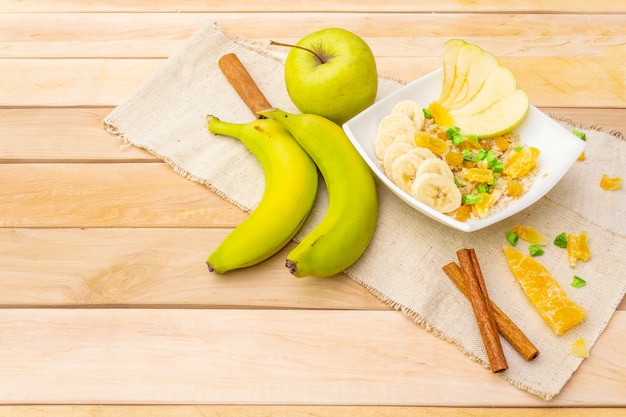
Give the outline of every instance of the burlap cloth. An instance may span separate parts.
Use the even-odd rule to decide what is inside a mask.
[[[380,215],[375,236],[364,256],[346,272],[351,278],[437,336],[451,342],[472,359],[488,367],[486,355],[469,303],[443,273],[440,267],[456,259],[455,251],[463,247],[475,247],[491,297],[522,329],[541,352],[535,360],[527,362],[503,339],[509,370],[500,375],[517,387],[547,400],[557,395],[583,361],[569,353],[574,339],[583,337],[590,349],[599,338],[626,291],[626,275],[622,270],[626,237],[626,191],[605,192],[598,186],[602,173],[624,176],[626,161],[626,142],[622,134],[560,120],[567,129],[577,128],[587,133],[588,145],[585,162],[577,162],[559,184],[541,201],[510,219],[474,233],[458,232],[429,219],[406,205],[379,183]],[[205,115],[210,113],[230,122],[246,122],[254,119],[252,114],[223,76],[217,65],[218,58],[227,53],[236,53],[272,104],[289,111],[296,111],[285,90],[281,55],[266,46],[226,36],[215,23],[211,22],[199,30],[126,100],[104,119],[105,127],[126,142],[150,152],[167,162],[182,176],[201,183],[242,209],[249,211],[255,207],[263,192],[263,175],[258,163],[238,141],[229,138],[212,136],[206,129]],[[588,315],[583,323],[561,336],[555,336],[531,305],[508,269],[501,247],[506,244],[505,232],[515,225],[532,225],[551,239],[561,232],[587,230],[592,254],[590,261],[569,267],[565,251],[549,244],[540,259],[571,297],[587,309]],[[322,184],[314,211],[296,240],[312,229],[325,213],[326,192]],[[381,77],[379,98],[403,84]],[[577,289],[570,285],[574,273],[587,280],[587,286]]]

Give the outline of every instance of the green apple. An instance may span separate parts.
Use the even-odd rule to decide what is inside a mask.
[[[284,71],[286,87],[289,97],[301,112],[319,115],[341,125],[375,102],[378,90],[378,76],[375,58],[368,44],[359,36],[347,30],[339,28],[326,28],[307,35],[292,46],[275,42],[273,44],[292,47],[286,58]]]

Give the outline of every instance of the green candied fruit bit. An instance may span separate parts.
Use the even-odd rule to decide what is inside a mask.
[[[578,276],[574,275],[573,279],[570,285],[576,288],[579,288],[586,285],[586,281]]]
[[[474,160],[474,156],[472,154],[470,150],[464,149],[462,152],[463,159],[465,160],[472,161]]]
[[[476,185],[476,191],[479,193],[487,193],[488,191],[488,185],[483,183]]]
[[[491,168],[499,162],[500,162],[496,155],[495,154],[492,150],[489,150],[487,153],[486,158],[488,166]]]
[[[586,134],[583,132],[577,130],[573,130],[572,133],[576,136],[583,140],[584,141],[586,141]]]
[[[427,108],[422,108],[425,119],[432,119],[432,115],[429,109]]]
[[[446,133],[450,138],[455,135],[459,133],[460,132],[460,128],[458,127],[451,127],[446,130]]]
[[[468,134],[468,138],[471,140],[478,141],[481,139],[477,136],[479,135],[474,134],[470,134],[469,136]]]
[[[474,194],[464,194],[462,197],[462,202],[467,205],[469,205],[481,202],[484,198],[480,195]]]
[[[544,249],[540,246],[536,244],[532,244],[528,247],[530,255],[533,256],[533,257],[542,255],[544,253]]]
[[[511,231],[507,231],[506,234],[506,239],[510,245],[511,244],[512,246],[516,246],[519,240],[519,237],[515,232]]]
[[[567,246],[567,236],[566,232],[563,232],[556,236],[556,237],[553,242],[555,246],[562,248],[566,248]]]
[[[482,149],[480,149],[476,155],[475,158],[476,161],[480,161],[484,160],[487,156],[488,152],[486,150]]]
[[[460,134],[456,133],[457,134],[452,135],[450,139],[451,139],[452,144],[455,146],[457,146],[465,142],[465,138]]]
[[[454,181],[455,185],[459,188],[463,186],[463,182],[462,184],[456,176],[454,176]]]
[[[491,168],[494,173],[502,173],[504,169],[504,165],[503,162],[499,161],[495,162]]]
[[[514,149],[515,152],[521,152],[519,151],[523,150],[523,146],[516,146]]]

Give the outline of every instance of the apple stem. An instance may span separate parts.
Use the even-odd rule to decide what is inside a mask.
[[[288,44],[274,41],[270,39],[270,44],[273,45],[288,47],[292,47],[307,51],[314,55],[319,61],[321,63],[325,63],[325,62],[317,53],[310,49],[297,45]]]

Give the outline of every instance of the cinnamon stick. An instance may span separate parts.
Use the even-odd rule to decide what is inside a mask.
[[[262,117],[258,113],[259,111],[266,110],[272,107],[251,76],[235,53],[230,53],[221,57],[218,63],[220,68],[230,83],[244,102],[254,114],[258,118]]]
[[[462,273],[466,280],[467,284],[468,292],[476,320],[487,354],[492,372],[497,373],[508,369],[508,364],[504,355],[487,291],[477,258],[473,249],[461,249],[457,251],[457,255]]]
[[[498,331],[511,345],[515,349],[516,349],[525,360],[529,361],[535,358],[540,352],[517,325],[491,300],[491,307]],[[469,297],[467,285],[460,268],[456,263],[452,262],[442,268],[446,274],[466,297]]]

